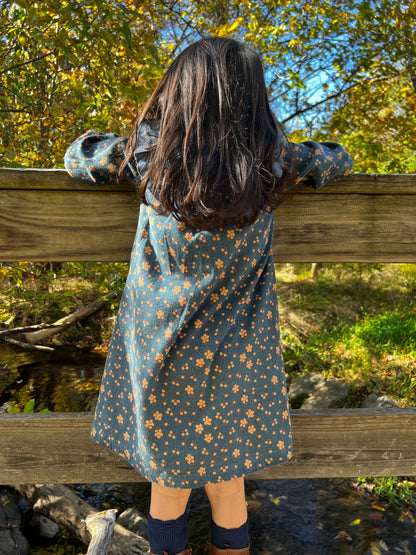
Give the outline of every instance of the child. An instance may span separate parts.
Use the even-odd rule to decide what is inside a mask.
[[[92,431],[93,439],[127,459],[152,485],[149,519],[149,537],[152,554],[192,554],[187,541],[186,508],[191,489],[204,486],[212,508],[211,535],[209,554],[249,554],[248,526],[243,476],[290,459],[292,446],[284,370],[280,345],[275,275],[272,256],[273,212],[289,187],[298,182],[317,188],[348,173],[352,165],[351,158],[339,144],[306,142],[299,145],[287,144],[269,109],[261,60],[251,48],[230,38],[207,38],[190,45],[172,63],[138,117],[130,139],[92,131],[79,137],[65,155],[66,168],[73,177],[100,184],[117,179],[118,175],[139,183],[140,215],[128,275],[105,368]]]

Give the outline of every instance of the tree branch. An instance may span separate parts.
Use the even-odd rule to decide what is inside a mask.
[[[30,60],[16,64],[7,68],[2,71],[0,71],[0,75],[2,75],[8,72],[18,68],[29,64],[34,63],[53,54],[53,52],[49,52],[49,53],[44,54],[36,58],[33,58]]]

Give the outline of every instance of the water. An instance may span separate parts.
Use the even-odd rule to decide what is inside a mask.
[[[246,492],[250,521],[251,555],[293,554],[298,555],[376,555],[395,554],[416,555],[416,540],[415,525],[411,514],[381,506],[370,494],[360,492],[351,486],[352,480],[311,479],[307,480],[246,480]],[[22,408],[29,399],[35,398],[35,410],[46,408],[53,411],[92,411],[95,404],[104,362],[103,354],[72,349],[59,349],[54,353],[22,352],[0,343],[0,405],[14,400]],[[132,484],[80,484],[76,489],[85,500],[101,510],[114,507],[122,511],[134,505],[145,515],[150,497],[150,485],[145,483]],[[189,507],[189,533],[194,555],[202,555],[204,546],[209,534],[210,510],[204,490],[195,490],[191,497]],[[67,553],[82,553],[78,543],[67,540]],[[33,553],[43,553],[33,546]]]

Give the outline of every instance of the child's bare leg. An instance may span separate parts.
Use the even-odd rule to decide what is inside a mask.
[[[238,528],[247,522],[247,511],[244,486],[244,478],[239,478],[230,481],[213,484],[207,484],[205,488],[211,507],[213,521],[219,526],[229,529]]]
[[[165,520],[171,520],[179,518],[185,512],[190,494],[192,490],[190,489],[169,488],[156,483],[152,483],[151,492],[150,514],[154,519]]]

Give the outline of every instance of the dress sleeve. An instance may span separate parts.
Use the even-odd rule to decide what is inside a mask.
[[[337,143],[331,142],[324,142],[320,143],[312,141],[306,141],[298,144],[294,143],[289,143],[284,156],[284,163],[289,166],[292,162],[293,180],[294,185],[301,183],[307,187],[317,189],[330,182],[348,175],[353,165],[353,161],[351,157],[343,147]]]
[[[124,153],[126,145],[128,139],[112,133],[107,134],[94,130],[86,132],[74,141],[68,149],[64,157],[65,167],[69,174],[73,177],[94,184],[101,185],[116,181],[119,168],[124,159]],[[131,181],[135,182],[137,178],[137,170],[130,162],[123,171],[123,177]]]

